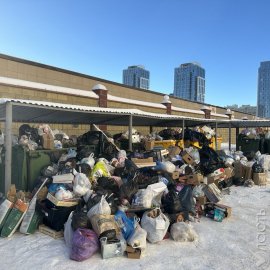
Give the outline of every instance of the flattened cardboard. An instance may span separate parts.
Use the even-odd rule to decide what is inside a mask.
[[[71,184],[74,180],[74,175],[72,174],[64,174],[60,175],[57,175],[53,176],[53,183],[57,183],[57,184],[61,183],[66,184]]]
[[[253,174],[252,167],[243,166],[242,168],[243,174],[243,176],[245,180],[252,179],[253,177],[252,178]]]
[[[255,185],[260,185],[265,186],[266,184],[266,173],[253,173],[253,180]]]
[[[225,173],[228,178],[232,177],[232,174],[230,168],[225,168]]]
[[[195,163],[194,159],[189,155],[190,154],[185,151],[182,156],[182,157],[187,164],[191,164],[191,165]]]
[[[224,178],[225,174],[226,173],[222,173],[216,176],[208,177],[207,178],[207,184],[209,184],[213,183],[217,180]]]
[[[153,157],[150,157],[146,159],[131,158],[131,160],[135,163],[137,167],[141,168],[142,167],[147,167],[156,166],[156,164],[157,163],[153,162]]]
[[[54,138],[52,134],[43,134],[41,138],[41,142],[44,149],[54,149]]]

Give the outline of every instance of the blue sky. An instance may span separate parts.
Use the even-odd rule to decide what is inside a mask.
[[[74,1],[66,0],[26,1],[0,0],[0,53],[6,54],[47,64],[122,83],[122,70],[131,65],[143,64],[150,73],[150,90],[168,94],[173,92],[174,68],[183,63],[196,61],[201,63],[202,67],[206,70],[206,103],[222,106],[234,104],[247,104],[256,105],[257,93],[257,75],[260,62],[270,60],[270,23],[269,16],[270,0],[177,0],[86,0]]]

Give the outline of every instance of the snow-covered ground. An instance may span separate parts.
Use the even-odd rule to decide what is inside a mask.
[[[229,143],[221,143],[221,148],[222,150],[229,149]],[[236,148],[236,144],[231,144],[231,150],[235,150]]]
[[[59,270],[64,269],[99,269],[156,269],[216,269],[270,269],[270,219],[269,215],[270,209],[270,184],[265,187],[256,186],[252,188],[236,187],[231,187],[231,195],[225,195],[221,203],[228,205],[232,207],[232,217],[224,219],[222,223],[203,217],[200,223],[191,223],[198,235],[198,241],[190,243],[182,243],[167,239],[155,244],[147,243],[147,249],[144,257],[139,260],[128,259],[125,257],[103,260],[98,252],[91,258],[83,262],[77,262],[69,259],[70,249],[65,246],[64,238],[54,240],[53,238],[38,232],[32,235],[25,236],[17,232],[9,239],[0,238],[0,269],[41,269],[55,269]]]

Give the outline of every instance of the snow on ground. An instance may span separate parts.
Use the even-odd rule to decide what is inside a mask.
[[[229,149],[229,143],[221,143],[221,150],[224,150]],[[236,144],[231,144],[231,150],[236,150]]]
[[[162,269],[232,269],[270,269],[270,220],[269,216],[270,208],[270,184],[265,187],[256,186],[252,188],[238,187],[231,187],[231,195],[225,195],[221,203],[228,205],[232,207],[232,217],[224,219],[222,223],[203,217],[200,223],[191,223],[198,235],[198,241],[190,243],[182,243],[167,239],[155,244],[147,243],[147,249],[144,257],[139,260],[128,259],[125,257],[102,260],[101,256],[99,252],[95,253],[93,257],[83,262],[77,262],[69,259],[70,249],[65,246],[64,238],[54,239],[48,236],[38,232],[32,235],[25,236],[17,232],[9,239],[0,238],[0,252],[1,256],[0,265],[0,269],[6,269],[10,270],[17,269],[55,269],[59,270],[64,269],[99,269],[153,269],[157,270]],[[265,246],[258,247],[260,243]],[[257,268],[256,264],[261,266]]]

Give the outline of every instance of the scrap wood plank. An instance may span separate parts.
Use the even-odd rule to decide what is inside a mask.
[[[63,235],[62,231],[56,231],[50,228],[43,224],[39,226],[39,232],[40,232],[49,236],[53,237],[55,239],[62,237]]]
[[[114,145],[119,152],[120,150],[114,143],[111,139],[107,137],[105,133],[101,130],[94,124],[93,125],[96,129],[98,131],[102,132],[102,133],[106,138],[106,139]]]

